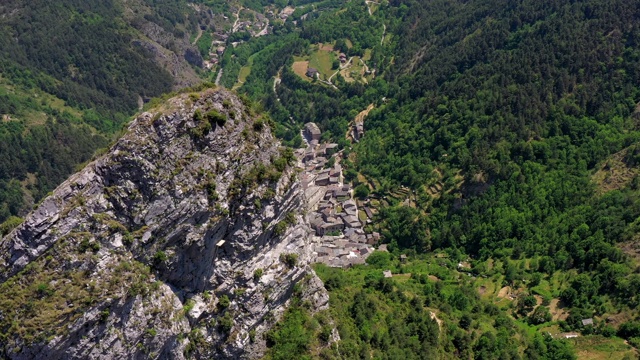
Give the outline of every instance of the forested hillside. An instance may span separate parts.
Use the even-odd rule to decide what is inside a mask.
[[[331,296],[331,309],[314,315],[294,291],[291,308],[267,336],[270,359],[333,358],[449,358],[514,359],[635,358],[640,347],[640,104],[640,0],[396,0],[384,1],[238,0],[31,1],[8,0],[0,6],[0,236],[20,222],[21,215],[114,137],[131,114],[150,98],[205,79],[233,89],[262,104],[275,122],[275,134],[293,148],[305,146],[300,131],[306,122],[318,123],[324,140],[338,143],[346,182],[351,182],[358,200],[376,213],[366,230],[380,232],[389,252],[376,251],[364,265],[345,270],[315,267]],[[363,136],[354,136],[355,123],[362,124]]]
[[[538,329],[582,330],[585,335],[612,336],[617,332],[637,346],[639,333],[619,329],[637,328],[640,281],[637,246],[640,211],[637,164],[639,83],[640,75],[640,1],[493,1],[393,1],[376,4],[357,2],[307,12],[294,27],[286,23],[271,37],[237,47],[232,60],[251,72],[239,90],[263,101],[279,124],[278,133],[291,145],[301,145],[297,134],[303,122],[315,121],[328,136],[351,154],[345,163],[347,179],[367,188],[379,210],[378,225],[392,252],[426,254],[442,249],[459,261],[470,258],[474,274],[494,280],[493,286],[507,286],[524,299],[509,306],[523,306],[527,295],[546,299],[540,311],[552,301],[560,302],[570,316],[557,318]],[[323,50],[336,60],[338,52],[365,60],[375,74],[349,78],[338,62],[322,70]],[[364,121],[365,136],[357,143],[344,138],[357,114],[371,104],[375,106]],[[315,80],[295,70],[302,64],[320,66],[320,73]],[[579,320],[595,317],[597,328],[583,328]]]
[[[200,82],[196,72],[203,60],[190,43],[190,35],[197,32],[201,21],[206,25],[209,16],[198,13],[184,1],[79,1],[73,0],[53,1],[33,1],[11,0],[0,3],[0,155],[0,225],[11,216],[24,215],[33,205],[72,173],[78,165],[88,160],[96,149],[106,146],[142,102],[175,89]],[[0,233],[12,227],[20,219],[14,218],[1,229]]]

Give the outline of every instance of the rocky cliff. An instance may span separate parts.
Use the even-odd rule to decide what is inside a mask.
[[[269,130],[269,120],[254,114],[252,109],[226,90],[211,89],[204,92],[179,95],[155,110],[141,114],[130,125],[127,132],[110,150],[63,183],[28,216],[24,223],[0,241],[0,356],[12,359],[63,359],[86,358],[104,359],[173,358],[255,358],[264,354],[265,344],[262,335],[281,315],[293,295],[301,298],[316,311],[327,306],[328,297],[320,281],[309,267],[310,255],[310,230],[303,220],[303,194],[296,180],[292,153],[280,146]]]

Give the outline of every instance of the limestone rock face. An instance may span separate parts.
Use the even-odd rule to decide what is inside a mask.
[[[12,359],[46,359],[255,358],[264,355],[265,343],[261,335],[270,328],[286,308],[294,291],[318,311],[328,306],[328,293],[308,265],[311,260],[310,229],[304,221],[303,193],[296,179],[291,152],[281,148],[269,130],[268,121],[258,116],[227,90],[211,89],[199,94],[184,94],[170,100],[158,108],[140,115],[129,127],[127,132],[110,150],[63,183],[28,216],[24,223],[0,241],[0,357]]]

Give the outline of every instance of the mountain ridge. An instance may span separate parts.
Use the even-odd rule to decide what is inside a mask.
[[[104,155],[62,184],[19,226],[1,240],[2,256],[0,326],[3,330],[3,357],[18,359],[46,356],[50,358],[137,358],[146,354],[177,359],[196,354],[222,358],[255,357],[265,351],[265,341],[261,335],[294,298],[306,299],[315,311],[326,308],[328,298],[322,284],[308,266],[310,230],[300,215],[304,198],[290,165],[294,159],[273,139],[265,120],[226,90],[214,89],[182,95],[167,101],[159,111],[145,112],[134,120],[125,135]],[[33,313],[33,305],[41,308]]]

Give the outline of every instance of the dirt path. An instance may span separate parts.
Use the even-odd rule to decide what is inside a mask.
[[[340,65],[339,69],[329,77],[328,82],[331,83],[332,78],[341,71],[345,69],[349,66],[352,61],[353,57],[352,57],[344,64],[346,65]]]
[[[280,71],[276,76],[273,83],[273,91],[276,96],[277,101],[280,102],[280,100],[277,94],[276,88],[281,82]],[[304,139],[304,136],[303,137]]]
[[[363,66],[365,70],[365,72],[368,72],[369,70],[368,66],[366,64],[362,59],[361,57],[360,60],[360,61]]]
[[[244,9],[241,7],[240,7],[235,15],[236,17],[236,19],[232,27],[232,31],[233,33],[237,32],[237,25],[239,21],[239,16],[240,12]]]
[[[381,44],[382,46],[385,38],[386,30],[386,26],[387,25],[383,24],[383,32],[381,40]]]
[[[367,6],[369,15],[373,17],[371,9],[370,4],[375,4],[380,5],[380,3],[373,1],[366,0],[365,3]]]
[[[223,73],[223,69],[221,68],[219,71],[215,81],[215,85],[218,86],[219,86],[219,84],[221,77]]]
[[[370,111],[374,109],[375,106],[372,102],[366,109],[362,111],[355,117],[354,122],[356,123],[360,123],[364,122],[365,117],[370,113]]]
[[[193,40],[192,45],[195,45],[199,39],[200,39],[203,34],[203,30],[199,28],[198,30],[198,34],[194,41]]]
[[[431,319],[436,321],[437,322],[440,329],[442,328],[442,320],[439,319],[436,314],[432,311],[430,311],[430,315]]]

